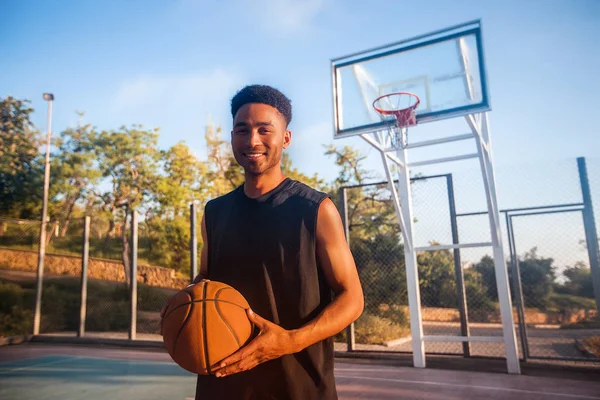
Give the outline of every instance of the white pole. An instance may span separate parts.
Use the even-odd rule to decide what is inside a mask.
[[[380,151],[385,171],[392,195],[393,200],[400,227],[404,240],[405,263],[409,305],[413,355],[413,366],[419,368],[425,368],[426,364],[425,359],[421,307],[416,254],[413,243],[412,203],[410,189],[410,178],[408,169],[400,166],[398,192],[396,189],[393,176],[390,170],[388,159],[383,151]],[[402,155],[402,164],[406,166],[407,156],[407,149],[398,152],[398,156]]]
[[[511,299],[509,282],[500,227],[500,221],[492,160],[487,117],[486,113],[482,113],[478,121],[473,115],[469,115],[465,118],[473,131],[477,144],[487,202],[495,268],[495,275],[500,306],[508,374],[520,374],[520,368]]]
[[[405,263],[411,326],[413,357],[413,361],[414,367],[421,368],[426,367],[421,308],[420,290],[419,283],[417,257],[413,241],[413,213],[410,174],[408,166],[408,149],[404,148],[396,153],[405,167],[399,167],[398,176],[398,185],[401,210],[405,224],[406,231],[404,235],[405,241]]]
[[[36,296],[33,329],[33,334],[38,335],[40,330],[41,310],[41,302],[43,283],[44,262],[45,254],[46,229],[47,221],[47,209],[49,185],[50,167],[50,153],[51,133],[52,107],[54,96],[49,93],[44,93],[44,100],[48,101],[47,122],[46,153],[45,157],[44,180],[43,197],[42,220],[40,229],[38,261],[36,281]]]

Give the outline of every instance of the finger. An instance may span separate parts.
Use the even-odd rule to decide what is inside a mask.
[[[255,367],[260,364],[260,360],[256,357],[249,357],[251,358],[246,358],[235,364],[230,365],[215,372],[215,376],[219,378],[222,377],[231,375],[249,370]]]
[[[251,323],[258,327],[261,331],[268,327],[268,326],[273,323],[263,318],[254,312],[249,308],[246,311],[248,317]]]
[[[231,355],[220,361],[211,366],[211,370],[216,371],[225,367],[231,365],[235,364],[250,356],[255,352],[256,347],[252,342],[245,346],[244,348],[240,349]]]

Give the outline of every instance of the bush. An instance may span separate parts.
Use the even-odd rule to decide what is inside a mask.
[[[578,309],[589,310],[596,309],[596,304],[594,299],[566,294],[552,293],[550,296],[548,304],[548,309],[552,311],[564,312],[570,310]]]
[[[407,326],[396,323],[389,319],[365,313],[363,313],[354,323],[355,339],[356,343],[367,344],[385,344],[386,342],[406,336],[410,334],[410,330]],[[346,329],[335,336],[335,341],[346,341]]]
[[[130,321],[129,290],[123,283],[89,280],[86,313],[86,330],[99,332],[108,331],[123,331],[128,329]],[[80,302],[80,282],[79,278],[66,277],[58,279],[46,279],[43,288],[40,332],[77,331],[79,322]],[[0,334],[9,335],[30,333],[33,316],[33,307],[35,299],[35,281],[28,281],[19,285],[12,283],[0,283]],[[138,284],[138,311],[159,312],[164,304],[176,291],[156,288],[143,284]],[[138,318],[139,323],[145,322],[143,318]]]
[[[0,337],[6,337],[18,335],[25,335],[31,333],[32,331],[33,311],[17,306],[13,306],[10,313],[0,313]]]
[[[25,291],[19,286],[13,283],[0,283],[0,336],[3,337],[18,335],[22,335],[31,333],[33,317],[33,312],[24,305],[28,304],[25,300]]]
[[[162,289],[150,286],[143,284],[138,284],[138,310],[142,311],[159,312],[163,306],[170,297],[178,291],[174,290]]]

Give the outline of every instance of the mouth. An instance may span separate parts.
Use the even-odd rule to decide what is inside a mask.
[[[255,160],[261,157],[266,155],[266,153],[258,152],[249,152],[247,153],[243,153],[244,156],[251,160]]]

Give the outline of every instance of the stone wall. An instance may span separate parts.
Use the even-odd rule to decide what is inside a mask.
[[[152,286],[177,289],[185,287],[190,281],[175,276],[175,271],[171,269],[162,267],[138,264],[137,281]],[[38,252],[30,250],[17,250],[0,248],[0,269],[36,272],[37,268]],[[45,274],[77,276],[81,276],[82,258],[77,256],[52,254],[47,253],[44,262],[44,270]],[[88,277],[103,280],[125,282],[125,276],[123,264],[118,261],[102,259],[90,258],[88,266]]]

